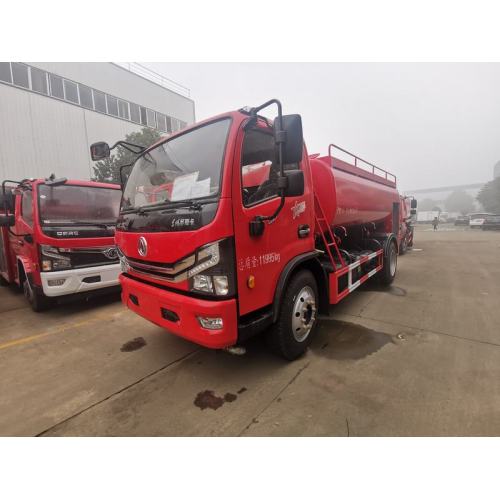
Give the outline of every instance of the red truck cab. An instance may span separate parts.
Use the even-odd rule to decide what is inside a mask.
[[[26,180],[15,183],[6,180],[2,185],[0,209],[0,278],[5,283],[14,283],[21,287],[27,299],[35,311],[40,311],[48,307],[57,297],[109,289],[119,285],[118,278],[120,266],[114,240],[114,235],[121,194],[120,186],[93,182],[48,178],[50,179]]]
[[[343,162],[332,163],[332,157],[309,157],[303,141],[301,115],[282,115],[280,101],[272,100],[258,107],[223,114],[196,124],[161,140],[139,155],[126,182],[115,237],[122,265],[121,283],[123,303],[134,312],[177,335],[210,348],[223,348],[239,344],[254,335],[267,329],[270,346],[287,360],[302,355],[312,339],[318,313],[323,312],[378,272],[388,284],[395,278],[398,221],[393,210],[400,200],[393,179],[384,178]],[[91,145],[92,159],[97,160],[107,156],[111,148],[105,142]],[[270,104],[278,106],[278,117],[272,123],[258,113]],[[335,176],[331,176],[332,167],[338,167]],[[330,211],[321,209],[328,204]]]

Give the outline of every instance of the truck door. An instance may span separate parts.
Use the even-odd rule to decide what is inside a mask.
[[[306,182],[304,195],[286,199],[284,207],[274,221],[266,221],[263,235],[250,237],[249,224],[256,216],[268,216],[274,213],[280,202],[276,185],[276,179],[279,169],[276,159],[274,138],[272,129],[255,126],[246,130],[240,130],[234,160],[232,197],[234,218],[237,276],[239,303],[239,314],[243,315],[270,305],[273,301],[276,284],[285,265],[295,256],[313,249],[313,207],[309,207],[310,191],[310,182]],[[286,165],[287,169],[302,168],[302,164]],[[299,225],[302,229],[310,227],[309,235],[304,230],[299,234]]]
[[[26,189],[16,196],[16,221],[15,228],[13,232],[15,234],[10,233],[11,248],[13,249],[13,253],[23,261],[26,273],[33,272],[32,264],[37,262],[36,251],[33,241],[34,209],[33,211],[33,191]],[[30,238],[26,238],[26,235],[31,235],[31,243]]]

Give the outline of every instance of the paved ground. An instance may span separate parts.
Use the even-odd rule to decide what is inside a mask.
[[[10,289],[0,288],[0,435],[331,435],[348,436],[409,435],[500,435],[500,234],[443,227],[436,233],[419,227],[414,251],[400,258],[397,281],[388,292],[368,284],[331,310],[331,317],[322,319],[313,348],[301,359],[289,364],[269,354],[261,340],[253,341],[244,357],[206,350],[168,334],[124,309],[115,297],[89,303],[66,305],[40,315],[25,307],[22,297]],[[201,410],[195,403],[216,406]],[[214,391],[209,398],[203,391]]]

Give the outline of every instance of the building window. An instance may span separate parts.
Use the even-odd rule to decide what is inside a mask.
[[[12,83],[12,78],[10,64],[9,62],[0,62],[0,81],[6,82],[8,83]]]
[[[78,95],[78,91],[77,84],[73,82],[64,79],[64,83],[65,99],[68,101],[78,104],[79,102]]]
[[[179,120],[179,129],[181,130],[185,128],[187,124],[188,123]]]
[[[147,125],[150,127],[155,128],[156,126],[155,112],[149,109],[147,109]]]
[[[88,87],[84,85],[80,84],[78,85],[79,89],[80,103],[83,107],[90,109],[93,109],[94,105],[93,107],[92,90]]]
[[[118,116],[118,103],[116,98],[109,95],[106,95],[106,99],[108,111],[108,114],[115,116]]]
[[[103,113],[107,113],[106,102],[105,94],[101,92],[94,90],[93,89],[93,93],[95,110]]]
[[[161,132],[166,132],[166,119],[165,115],[161,114],[162,113],[157,113],[157,118],[158,130],[163,131]]]
[[[130,103],[130,118],[133,122],[140,123],[140,112],[138,104]]]
[[[140,107],[140,123],[143,125],[147,125],[147,119],[146,108],[142,107]]]
[[[28,66],[18,63],[13,62],[11,65],[12,66],[13,82],[16,85],[26,88],[30,88],[28,70]]]
[[[118,100],[118,106],[119,116],[124,119],[129,120],[130,119],[129,112],[129,103],[125,101],[121,100]]]
[[[47,95],[48,93],[47,73],[38,69],[38,68],[31,67],[31,80],[32,90]]]
[[[166,120],[167,122],[167,132],[170,133],[172,132],[172,121],[171,117],[167,116]]]
[[[179,130],[178,120],[176,118],[172,118],[172,132],[175,132]]]
[[[51,94],[52,96],[60,99],[64,99],[64,92],[63,87],[62,78],[52,74],[50,74],[50,84]]]

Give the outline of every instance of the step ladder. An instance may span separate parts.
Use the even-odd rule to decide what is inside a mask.
[[[328,256],[334,271],[338,269],[338,262],[344,268],[345,263],[340,252],[330,225],[325,215],[316,193],[314,195],[315,222],[322,239],[324,245]]]

